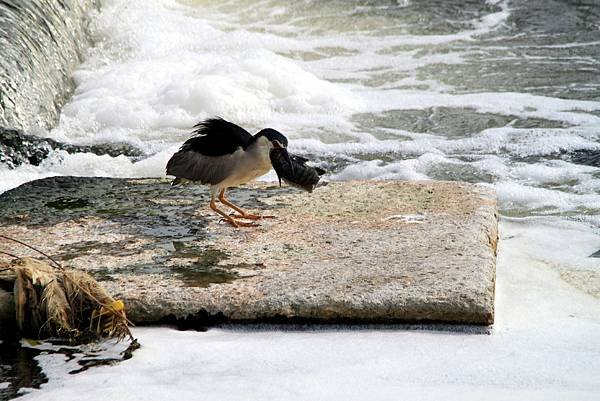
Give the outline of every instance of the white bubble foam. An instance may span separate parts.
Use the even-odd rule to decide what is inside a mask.
[[[539,209],[546,209],[547,213],[558,213],[570,211],[574,211],[581,208],[600,210],[600,197],[596,193],[578,194],[552,189],[530,186],[514,182],[505,182],[496,182],[495,187],[500,203],[504,209],[525,211]]]
[[[0,164],[0,177],[2,178],[0,181],[0,194],[4,192],[17,187],[24,183],[35,180],[48,177],[59,175],[59,174],[26,164],[27,165],[20,166],[14,169],[10,169],[5,166]]]
[[[283,330],[271,327],[253,329],[211,329],[207,332],[177,331],[166,328],[145,328],[133,330],[142,346],[131,359],[114,366],[93,368],[76,375],[69,375],[74,363],[54,355],[42,355],[37,358],[50,382],[24,396],[23,401],[55,399],[80,400],[83,393],[88,401],[111,399],[178,400],[189,399],[246,400],[364,399],[459,400],[593,400],[600,391],[600,343],[596,340],[600,329],[600,301],[574,288],[559,278],[558,271],[597,266],[596,259],[584,257],[596,249],[600,239],[582,224],[565,223],[555,219],[511,219],[501,221],[497,271],[496,322],[491,334],[486,335],[418,330],[336,327],[325,329]],[[556,238],[566,233],[571,241],[557,248]]]
[[[408,180],[425,180],[429,178],[426,175],[416,172],[418,162],[415,160],[409,160],[393,163],[386,164],[379,160],[374,160],[366,162],[358,163],[348,166],[341,172],[332,176],[331,179],[338,180],[369,179],[385,179]]]
[[[558,160],[544,163],[528,164],[524,163],[519,165],[511,170],[510,174],[519,179],[530,183],[541,184],[551,184],[558,185],[560,184],[571,185],[581,179],[585,179],[586,175],[597,171],[597,168],[593,167],[576,165],[563,161]]]
[[[415,159],[410,159],[389,163],[385,163],[380,160],[374,160],[355,163],[347,167],[340,172],[329,177],[333,180],[377,179],[404,180],[428,180],[429,178],[426,173],[429,168],[443,162],[451,162],[440,154],[426,153]]]
[[[401,68],[412,73],[420,66],[437,63],[461,63],[461,54],[419,54],[414,50],[392,54],[380,54],[373,50],[386,46],[411,43],[434,43],[464,39],[495,29],[507,16],[509,11],[503,2],[501,12],[488,15],[472,22],[474,29],[450,35],[401,36],[377,38],[361,34],[327,36],[289,37],[246,29],[226,14],[204,14],[174,1],[164,0],[151,3],[136,1],[111,1],[104,4],[95,24],[98,45],[74,76],[78,85],[74,98],[65,106],[60,126],[51,133],[54,138],[80,143],[107,141],[122,141],[134,144],[149,154],[164,149],[163,143],[171,144],[182,140],[184,133],[179,131],[188,129],[200,119],[216,114],[253,127],[280,122],[291,129],[304,129],[315,117],[321,121],[332,115],[332,120],[320,128],[334,128],[354,112],[371,111],[378,95],[367,92],[352,84],[331,83],[324,79],[338,71],[346,78],[372,69]],[[354,54],[311,61],[292,59],[279,54],[283,51],[309,51],[326,47],[340,47],[355,50]],[[416,82],[412,77],[404,79]]]
[[[99,156],[91,153],[80,153],[70,154],[64,151],[51,152],[48,157],[38,167],[26,164],[13,169],[9,169],[5,167],[0,167],[0,174],[2,178],[0,185],[0,193],[16,187],[26,182],[42,178],[55,176],[114,177],[126,178],[137,177],[164,177],[166,164],[171,155],[176,151],[177,147],[173,146],[140,161],[135,162],[124,156],[113,157],[106,155]]]
[[[209,116],[218,115],[256,128],[271,121],[275,113],[308,114],[350,114],[359,107],[361,100],[347,89],[319,78],[295,61],[277,54],[271,44],[279,39],[272,35],[236,30],[219,30],[210,25],[209,21],[189,14],[189,9],[173,1],[149,2],[125,2],[115,1],[104,5],[96,23],[96,34],[100,43],[75,75],[78,86],[72,100],[64,107],[60,125],[50,134],[56,138],[65,138],[80,143],[105,140],[122,141],[139,144],[161,142],[173,143],[182,139],[172,135],[174,129],[189,129],[198,121]],[[157,148],[141,147],[149,153]]]

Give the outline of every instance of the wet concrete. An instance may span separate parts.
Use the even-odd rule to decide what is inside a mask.
[[[130,318],[139,323],[187,320],[200,324],[218,322],[359,322],[364,323],[431,322],[490,324],[493,320],[496,230],[497,222],[495,198],[491,190],[480,186],[461,183],[435,182],[414,183],[369,181],[365,182],[333,183],[308,194],[291,188],[265,184],[230,190],[230,199],[244,208],[277,217],[261,221],[261,227],[236,229],[222,223],[208,208],[209,194],[203,186],[170,187],[168,180],[55,177],[28,183],[0,196],[0,227],[3,233],[36,246],[67,265],[88,271],[101,281],[114,296],[125,300]],[[22,256],[31,251],[2,240],[0,248]]]

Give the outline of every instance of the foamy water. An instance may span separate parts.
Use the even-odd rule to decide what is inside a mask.
[[[23,400],[155,400],[366,400],[512,400],[596,400],[600,389],[600,303],[590,296],[577,292],[560,278],[558,273],[547,268],[548,260],[585,268],[587,263],[580,255],[595,250],[599,237],[586,232],[580,225],[544,219],[533,229],[529,221],[506,221],[501,224],[496,307],[497,318],[491,334],[467,334],[459,332],[408,330],[398,327],[371,328],[333,327],[294,329],[269,326],[250,329],[240,327],[212,329],[205,333],[176,331],[168,328],[149,328],[133,330],[143,346],[132,359],[111,367],[99,367],[74,376],[67,373],[78,368],[77,358],[69,360],[59,353],[36,357],[51,381],[41,389],[26,395]],[[560,252],[553,249],[555,238],[566,234],[576,239]]]
[[[328,171],[327,179],[461,180],[487,183],[497,190],[503,222],[498,286],[510,284],[511,291],[499,291],[498,331],[489,339],[472,340],[435,334],[431,344],[444,343],[449,354],[458,346],[468,348],[466,362],[498,352],[505,346],[539,361],[565,344],[572,344],[555,360],[583,355],[586,348],[597,357],[599,340],[590,334],[600,320],[597,297],[600,292],[600,259],[588,257],[600,248],[600,168],[579,163],[573,156],[578,152],[599,152],[600,120],[600,6],[525,1],[445,2],[443,7],[424,1],[375,2],[250,0],[213,1],[135,0],[105,0],[93,26],[96,45],[76,74],[77,90],[61,114],[60,124],[46,135],[61,141],[83,144],[126,142],[142,150],[147,157],[135,162],[128,158],[55,152],[38,167],[26,165],[10,170],[0,165],[0,192],[33,179],[51,175],[134,177],[163,176],[167,159],[189,135],[190,127],[203,118],[219,115],[253,131],[270,126],[288,135],[291,151],[307,156]],[[574,362],[567,380],[573,397],[578,387],[597,379],[598,366],[589,358],[593,372]],[[412,333],[384,339],[374,336],[375,342],[421,344],[425,336]],[[554,295],[543,288],[560,288],[561,298],[550,303],[542,319],[537,319],[536,304],[545,304]],[[470,388],[469,379],[441,369],[455,379],[441,389]],[[572,304],[578,320],[573,322],[566,311],[558,321],[551,320],[552,310]],[[536,367],[518,359],[529,382],[535,382]],[[548,371],[552,389],[559,389],[561,370]],[[140,338],[152,343],[163,334],[140,331]],[[222,333],[209,341],[234,341],[238,334]],[[342,387],[359,373],[349,369],[338,383]],[[505,382],[485,379],[476,386],[498,386]],[[525,297],[531,307],[523,309],[512,300]],[[520,312],[523,318],[503,326],[505,320]],[[527,384],[505,379],[528,394]],[[543,325],[542,331],[524,329],[532,324]],[[413,349],[397,348],[398,358]],[[406,366],[419,359],[412,354]],[[265,361],[277,361],[275,353]]]

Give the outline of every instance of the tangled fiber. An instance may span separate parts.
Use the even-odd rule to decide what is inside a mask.
[[[55,267],[41,260],[29,257],[15,258],[9,262],[0,262],[0,281],[14,281],[14,297],[16,322],[22,336],[39,339],[57,337],[72,343],[83,343],[102,338],[133,339],[129,327],[130,323],[126,316],[123,302],[112,298],[102,286],[89,274],[79,271],[62,267],[57,262]]]

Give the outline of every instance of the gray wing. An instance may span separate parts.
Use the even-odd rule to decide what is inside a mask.
[[[220,156],[207,156],[191,150],[180,150],[173,155],[167,164],[166,173],[177,178],[183,178],[192,181],[197,181],[203,184],[209,184],[213,185],[219,183],[231,175],[237,164],[237,160],[239,157],[239,152],[244,152],[240,147],[237,151],[231,154]]]

